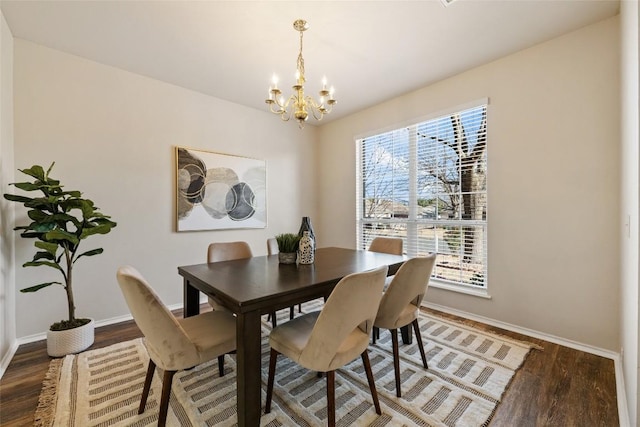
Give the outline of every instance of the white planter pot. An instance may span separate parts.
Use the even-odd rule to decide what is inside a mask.
[[[58,357],[80,352],[86,349],[92,345],[94,341],[94,328],[95,324],[93,319],[88,323],[80,327],[72,329],[60,331],[47,331],[47,352],[49,356]]]

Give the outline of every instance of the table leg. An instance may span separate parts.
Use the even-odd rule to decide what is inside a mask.
[[[183,285],[184,317],[188,317],[198,315],[200,311],[200,307],[199,302],[200,294],[199,290],[191,286],[188,280],[185,277],[183,280]]]
[[[260,316],[259,311],[237,314],[236,325],[237,349],[237,405],[238,427],[259,427],[262,409],[261,402],[261,339]]]
[[[412,325],[408,325],[401,328],[400,327],[401,331],[402,340],[403,344],[411,344],[412,342],[412,335],[410,327]]]

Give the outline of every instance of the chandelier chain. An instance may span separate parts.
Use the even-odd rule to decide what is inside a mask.
[[[303,45],[303,31],[300,31],[300,48],[298,57],[297,62],[297,67],[300,73],[300,78],[301,76],[304,80],[305,69],[304,64],[304,60],[302,55]]]

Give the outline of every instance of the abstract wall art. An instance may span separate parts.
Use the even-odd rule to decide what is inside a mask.
[[[246,228],[265,228],[267,224],[266,219],[266,165],[264,160],[255,159],[176,146],[177,231],[216,230]]]

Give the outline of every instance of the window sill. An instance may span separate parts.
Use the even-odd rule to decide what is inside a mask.
[[[459,293],[465,294],[487,299],[491,299],[491,296],[486,289],[481,289],[473,288],[462,285],[455,285],[443,282],[437,280],[431,279],[429,286],[430,287],[436,288]]]

